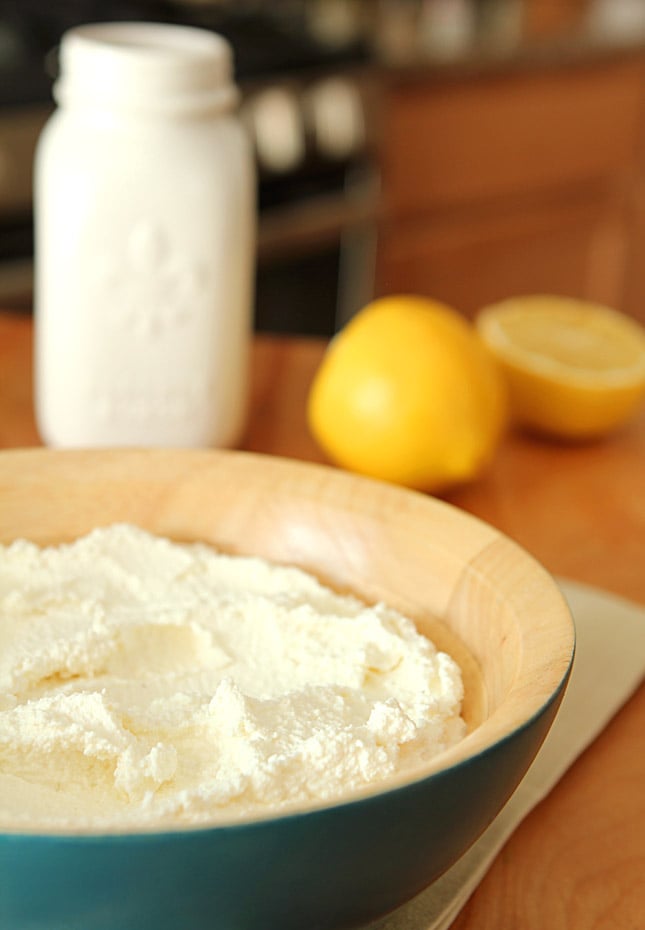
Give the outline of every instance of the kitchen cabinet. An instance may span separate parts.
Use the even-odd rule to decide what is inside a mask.
[[[485,304],[517,293],[546,292],[569,294],[618,306],[645,321],[645,275],[640,270],[645,252],[645,161],[642,143],[645,114],[645,52],[566,61],[529,61],[496,71],[416,70],[391,74],[383,100],[381,158],[383,202],[379,227],[376,284],[377,293],[422,292],[451,303],[470,316]]]
[[[629,203],[629,216],[630,246],[626,270],[623,303],[624,309],[632,315],[645,323],[645,176],[638,180],[631,192]],[[645,145],[641,151],[641,156],[645,167]]]

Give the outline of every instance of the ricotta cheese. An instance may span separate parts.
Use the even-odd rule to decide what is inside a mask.
[[[356,598],[335,593],[298,568],[273,565],[259,559],[221,554],[206,544],[179,544],[127,524],[97,529],[73,543],[44,549],[22,539],[0,549],[0,828],[109,829],[220,822],[343,798],[455,743],[466,731],[460,712],[463,690],[459,666],[417,631],[412,621],[382,603],[369,607]]]

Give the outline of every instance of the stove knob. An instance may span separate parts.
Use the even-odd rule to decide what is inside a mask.
[[[289,87],[272,87],[258,92],[245,103],[243,118],[250,129],[260,167],[266,171],[277,174],[284,174],[298,169],[306,158],[306,142],[304,121],[298,97]]]
[[[335,77],[322,80],[311,86],[308,90],[305,103],[306,110],[318,153],[326,158],[334,160],[345,160],[362,152],[366,141],[366,123],[362,97],[358,86],[348,78]]]

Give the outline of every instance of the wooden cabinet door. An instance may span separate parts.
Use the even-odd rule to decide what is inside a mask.
[[[628,251],[624,294],[622,307],[628,313],[645,324],[645,180],[639,180],[629,201],[628,218]]]
[[[644,318],[645,269],[645,180],[645,164],[640,156],[645,97],[645,57],[638,53],[624,57],[566,66],[519,68],[503,74],[393,82],[386,99],[382,153],[383,216],[379,226],[376,279],[376,293],[408,292],[428,294],[451,303],[470,315],[487,303],[520,293],[557,293],[608,303]]]
[[[377,293],[421,293],[440,299],[471,315],[485,304],[523,293],[552,293],[565,294],[621,306],[627,248],[627,234],[620,197],[586,196],[546,199],[498,209],[462,211],[454,214],[383,224],[379,241],[377,268]]]
[[[643,111],[643,67],[640,57],[594,65],[513,70],[505,74],[439,80],[423,79],[391,85],[386,97],[381,163],[385,211],[389,217],[413,216],[431,210],[497,202],[508,198],[568,190],[583,185],[605,183],[629,173],[638,159],[637,142]]]

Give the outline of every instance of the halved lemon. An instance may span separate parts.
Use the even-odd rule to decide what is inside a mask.
[[[518,424],[559,438],[580,439],[597,437],[619,428],[635,414],[645,396],[645,329],[635,320],[617,311],[598,304],[553,295],[536,295],[515,297],[484,308],[476,317],[476,327],[481,337],[498,361],[507,381],[512,416]]]

